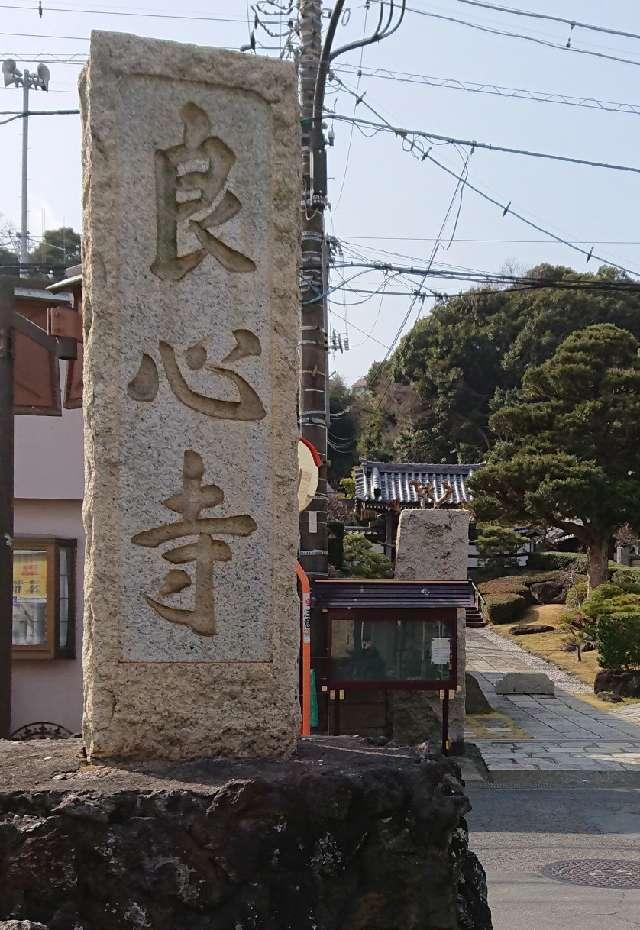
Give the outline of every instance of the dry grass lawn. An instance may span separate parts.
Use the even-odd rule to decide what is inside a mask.
[[[562,643],[566,635],[560,628],[561,615],[565,605],[532,605],[517,625],[536,623],[542,623],[555,627],[554,632],[517,636],[510,635],[509,631],[516,623],[490,625],[492,630],[517,644],[529,653],[538,656],[575,675],[593,688],[596,675],[600,668],[595,650],[583,653],[581,662],[577,658],[577,652],[567,652],[562,649]],[[593,694],[576,694],[575,696],[603,710],[611,710],[617,706],[602,701]],[[633,703],[632,698],[627,701]]]

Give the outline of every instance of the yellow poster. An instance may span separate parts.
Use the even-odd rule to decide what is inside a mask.
[[[47,599],[47,557],[46,552],[39,551],[29,552],[16,551],[14,555],[13,574],[13,592],[15,597],[23,599]]]

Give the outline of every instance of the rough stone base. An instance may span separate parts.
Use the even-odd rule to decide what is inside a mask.
[[[601,670],[596,676],[594,686],[594,693],[607,692],[611,692],[622,697],[640,697],[640,670],[622,671]]]
[[[419,762],[407,751],[376,750],[350,737],[304,741],[289,762],[203,760],[178,767],[157,766],[147,771],[81,765],[78,741],[0,744],[0,920],[35,921],[52,930],[353,930],[492,930],[483,869],[468,848],[464,816],[469,808],[456,767],[446,760]]]

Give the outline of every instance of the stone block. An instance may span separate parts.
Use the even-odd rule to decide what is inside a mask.
[[[399,520],[394,578],[398,580],[467,580],[469,515],[466,511],[437,509],[402,510]],[[457,619],[457,679],[460,687],[450,700],[449,715],[450,742],[460,745],[464,742],[466,643],[466,612],[459,609]],[[441,712],[441,702],[438,696],[429,695],[427,699],[439,719]],[[416,699],[416,713],[420,710],[421,699]],[[425,729],[428,722],[425,716]]]
[[[554,684],[545,673],[523,672],[512,672],[504,675],[496,684],[496,693],[504,695],[516,694],[533,695],[541,695],[554,696]]]
[[[278,755],[292,749],[298,729],[297,668],[299,625],[294,569],[297,547],[296,393],[298,377],[299,312],[297,276],[300,148],[296,80],[294,66],[275,60],[118,34],[93,32],[88,66],[82,78],[84,219],[83,253],[85,348],[84,389],[86,480],[84,515],[87,537],[84,642],[85,705],[84,734],[89,756],[189,758],[206,754]]]
[[[467,580],[469,516],[467,510],[419,509],[414,510],[403,510],[400,515],[397,537],[395,578],[405,580]]]

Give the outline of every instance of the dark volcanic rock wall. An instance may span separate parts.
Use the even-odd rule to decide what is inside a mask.
[[[0,919],[42,922],[48,930],[420,930],[492,930],[482,867],[468,848],[464,815],[469,808],[454,766],[442,761],[419,762],[398,754],[348,749],[334,741],[330,748],[308,743],[291,761],[279,763],[226,763],[211,761],[176,769],[143,773],[114,768],[82,768],[60,749],[44,741],[40,763],[30,742],[30,776],[0,791]],[[10,750],[15,760],[23,751]]]

